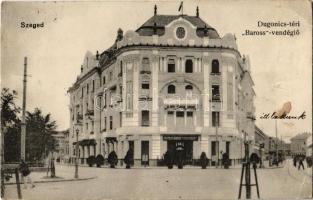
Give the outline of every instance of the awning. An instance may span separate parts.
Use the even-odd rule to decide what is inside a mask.
[[[115,137],[106,137],[106,143],[112,143],[117,142],[117,138]]]
[[[95,145],[97,144],[95,140],[96,139],[85,139],[78,142],[78,144],[82,146],[86,146]],[[73,145],[76,145],[76,142],[73,142]]]

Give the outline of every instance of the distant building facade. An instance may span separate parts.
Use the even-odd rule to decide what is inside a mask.
[[[59,131],[55,134],[51,135],[55,138],[56,142],[56,151],[54,157],[58,163],[59,162],[65,163],[69,162],[69,130],[64,130],[66,131]]]
[[[310,134],[308,133],[303,133],[299,134],[290,139],[291,141],[291,151],[292,155],[306,155],[307,147],[307,139],[309,138]]]
[[[244,137],[254,144],[254,98],[253,81],[250,75],[250,65],[249,58],[242,56],[238,51],[234,35],[230,34],[220,37],[216,30],[201,19],[198,12],[196,16],[180,15],[158,15],[155,7],[154,15],[135,31],[128,31],[124,34],[119,29],[114,45],[100,54],[94,55],[88,51],[81,67],[81,72],[76,81],[68,91],[70,95],[70,154],[72,162],[78,154],[81,163],[85,163],[88,156],[101,154],[106,158],[111,151],[115,151],[121,161],[130,148],[134,153],[135,165],[140,165],[143,158],[148,158],[150,165],[157,165],[158,161],[162,159],[165,152],[169,150],[176,152],[177,147],[183,147],[185,164],[191,164],[200,157],[201,152],[205,152],[211,164],[215,164],[217,159],[221,159],[221,153],[228,153],[231,160],[236,164],[244,155],[242,142]],[[79,151],[75,150],[76,140],[79,145]]]

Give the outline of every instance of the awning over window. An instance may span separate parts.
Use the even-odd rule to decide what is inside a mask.
[[[83,146],[87,146],[96,145],[97,144],[95,140],[96,139],[85,139],[83,140],[78,142],[79,145]],[[76,145],[76,142],[73,142],[73,145]]]

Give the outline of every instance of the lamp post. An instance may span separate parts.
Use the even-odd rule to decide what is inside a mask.
[[[78,148],[79,150],[78,142],[78,138],[79,130],[77,127],[76,132],[76,147],[75,145],[76,151],[75,149],[76,153],[75,166],[75,174],[74,178],[76,178],[77,180],[78,176],[78,159],[79,159],[78,155],[79,157],[78,150],[79,152]]]

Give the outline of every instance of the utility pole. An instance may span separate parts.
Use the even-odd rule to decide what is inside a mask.
[[[22,111],[22,115],[21,132],[21,160],[22,158],[25,162],[25,147],[26,129],[25,111],[26,109],[26,94],[27,76],[27,57],[24,57],[24,72],[23,89],[23,98]]]
[[[278,144],[277,129],[277,119],[275,119],[275,126],[276,140],[275,144],[276,148],[276,158],[277,168],[278,166]]]

